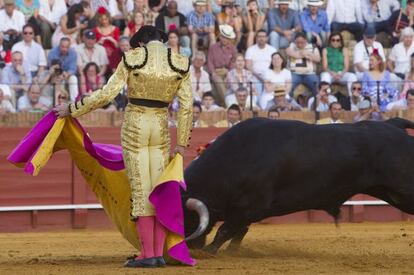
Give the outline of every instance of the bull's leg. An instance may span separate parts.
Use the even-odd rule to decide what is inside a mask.
[[[204,250],[210,253],[215,254],[225,242],[233,238],[238,231],[234,226],[227,222],[224,222],[219,228],[214,238],[213,242],[208,245],[204,248]]]
[[[239,229],[238,231],[231,240],[231,241],[228,247],[227,246],[227,250],[235,250],[239,249],[241,243],[246,234],[247,234],[249,227],[247,224],[246,226]]]

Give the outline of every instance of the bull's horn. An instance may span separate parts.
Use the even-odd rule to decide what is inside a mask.
[[[209,221],[209,213],[207,208],[205,204],[201,201],[197,199],[191,198],[189,198],[186,202],[186,207],[190,210],[192,210],[198,213],[199,217],[199,223],[198,227],[195,232],[186,238],[184,239],[187,241],[194,239],[198,237],[204,233],[207,228]]]

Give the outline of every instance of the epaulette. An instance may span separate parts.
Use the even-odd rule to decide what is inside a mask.
[[[145,66],[147,62],[148,58],[148,49],[144,46],[142,47],[138,47],[136,48],[123,53],[123,61],[128,70],[132,70],[139,69]]]
[[[179,54],[172,53],[171,48],[168,48],[168,61],[170,68],[174,71],[179,73],[183,75],[187,73],[188,73],[190,66],[190,62],[189,58]]]

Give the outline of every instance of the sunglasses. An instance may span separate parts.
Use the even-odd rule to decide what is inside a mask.
[[[65,96],[58,96],[58,99],[61,99],[66,100],[68,98]]]
[[[360,91],[363,89],[360,87],[352,87],[352,90],[356,90]]]
[[[329,41],[334,42],[341,42],[341,40],[339,39],[332,39]]]
[[[24,35],[33,34],[33,32],[23,32]]]

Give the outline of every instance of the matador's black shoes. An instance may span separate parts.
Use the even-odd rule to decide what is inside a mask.
[[[153,268],[162,267],[166,265],[166,263],[163,257],[151,257],[153,258],[135,259],[137,258],[128,259],[126,263],[124,265],[125,267],[136,268]]]

